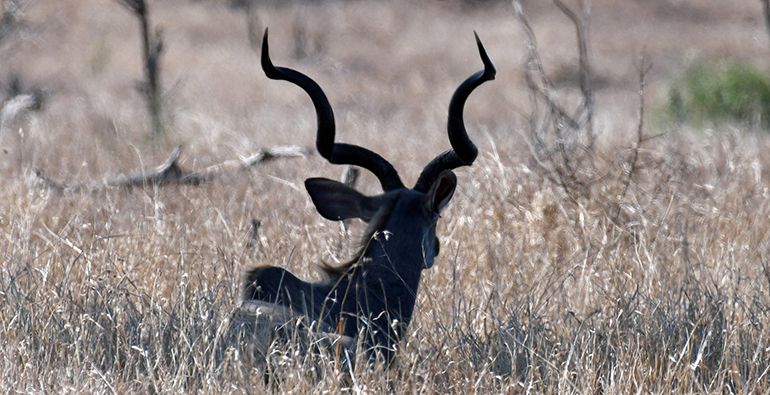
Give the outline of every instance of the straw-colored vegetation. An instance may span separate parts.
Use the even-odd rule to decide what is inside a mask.
[[[530,103],[522,72],[527,40],[509,2],[486,2],[482,8],[449,1],[361,1],[279,2],[246,10],[224,1],[151,1],[151,22],[164,28],[161,67],[165,137],[152,141],[145,103],[134,87],[142,75],[138,22],[120,2],[5,0],[6,7],[21,5],[0,27],[0,80],[4,108],[0,137],[0,393],[337,393],[347,388],[358,393],[767,393],[770,385],[770,136],[749,126],[644,126],[638,140],[638,56],[643,50],[654,63],[645,91],[647,113],[666,104],[669,83],[692,58],[753,60],[764,65],[769,55],[760,1],[633,1],[593,0],[590,51],[594,68],[596,143],[575,172],[557,174],[553,164],[536,165],[529,130]],[[388,158],[411,184],[427,161],[447,147],[444,116],[449,97],[459,82],[480,68],[472,32],[477,29],[499,71],[498,78],[474,92],[466,109],[466,123],[482,154],[472,167],[458,170],[458,190],[439,223],[441,252],[434,267],[424,273],[413,323],[391,368],[369,368],[360,358],[353,374],[327,354],[294,352],[294,344],[278,346],[267,364],[254,364],[227,332],[246,268],[262,262],[282,266],[307,279],[317,278],[314,262],[344,260],[355,247],[342,239],[339,226],[318,216],[301,184],[307,176],[338,178],[342,170],[317,157],[279,159],[248,170],[228,172],[205,184],[143,188],[91,187],[92,182],[159,166],[179,142],[185,144],[179,165],[197,171],[275,145],[313,146],[315,121],[309,101],[300,89],[263,77],[249,40],[249,29],[259,32],[269,24],[274,61],[311,74],[326,90],[338,116],[338,140],[364,145]],[[548,1],[524,2],[545,68],[569,109],[579,97],[574,28]],[[87,190],[51,190],[35,173],[40,170],[48,179],[69,185],[88,185]],[[358,184],[366,193],[378,193],[378,183],[366,173]],[[260,232],[252,237],[252,219],[261,221]],[[41,107],[26,105],[42,97]]]

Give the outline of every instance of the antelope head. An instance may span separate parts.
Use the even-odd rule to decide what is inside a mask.
[[[410,189],[404,185],[394,167],[380,155],[360,146],[335,142],[335,124],[333,110],[321,88],[309,77],[292,69],[274,66],[269,56],[268,33],[266,29],[262,44],[261,65],[268,78],[288,81],[302,88],[311,97],[317,116],[317,150],[329,163],[355,165],[371,171],[379,180],[384,193],[374,196],[366,196],[340,182],[322,178],[310,178],[304,183],[317,210],[324,218],[335,221],[357,218],[369,224],[359,253],[348,263],[336,268],[325,267],[332,279],[317,283],[306,283],[283,269],[271,266],[259,266],[248,273],[244,293],[244,301],[257,300],[282,305],[346,336],[365,336],[362,340],[370,354],[380,353],[389,361],[402,334],[411,319],[422,270],[432,267],[439,250],[436,227],[440,214],[452,198],[458,181],[452,169],[471,165],[479,152],[468,136],[463,119],[464,104],[473,90],[486,81],[494,79],[496,71],[477,35],[476,40],[484,69],[472,75],[457,88],[449,103],[448,134],[452,148],[436,156],[422,171],[414,187]]]

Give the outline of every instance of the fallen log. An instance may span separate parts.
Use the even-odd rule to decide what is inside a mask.
[[[310,155],[310,151],[296,146],[283,146],[264,149],[257,153],[239,160],[232,160],[219,164],[211,166],[201,171],[191,171],[183,169],[178,163],[183,145],[178,145],[166,161],[149,173],[144,171],[129,175],[121,175],[109,180],[101,182],[93,182],[87,185],[76,185],[70,186],[52,180],[46,176],[43,170],[37,170],[36,175],[45,188],[61,193],[66,190],[76,192],[84,190],[94,190],[103,187],[123,187],[127,188],[163,186],[171,184],[180,185],[190,185],[197,186],[221,176],[226,172],[246,170],[268,161],[274,160],[279,158],[306,157]]]

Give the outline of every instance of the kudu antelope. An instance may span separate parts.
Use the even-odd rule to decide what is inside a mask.
[[[245,303],[260,301],[285,307],[322,327],[351,338],[362,335],[360,340],[370,357],[380,353],[387,362],[392,359],[397,343],[411,320],[422,270],[430,268],[439,252],[439,242],[436,235],[436,227],[439,215],[453,196],[457,180],[451,169],[472,164],[479,152],[468,136],[462,119],[465,101],[475,88],[486,81],[494,79],[496,71],[477,35],[475,39],[485,68],[467,79],[457,88],[449,104],[448,135],[452,148],[434,159],[423,169],[413,189],[406,188],[393,166],[378,154],[359,146],[334,142],[335,126],[333,111],[324,92],[312,79],[292,69],[273,66],[269,54],[267,29],[262,44],[261,65],[268,78],[288,81],[302,88],[311,97],[317,116],[317,151],[331,163],[356,165],[370,171],[379,178],[384,194],[369,197],[339,182],[321,178],[310,178],[304,183],[318,212],[327,219],[335,221],[358,218],[369,224],[359,251],[351,261],[339,267],[323,267],[331,279],[311,284],[303,281],[284,269],[271,266],[260,266],[247,273],[243,298]]]

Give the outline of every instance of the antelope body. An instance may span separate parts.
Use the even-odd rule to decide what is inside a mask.
[[[257,267],[248,272],[244,287],[244,303],[255,300],[280,305],[344,336],[354,337],[362,335],[361,341],[370,356],[382,355],[387,362],[392,359],[398,342],[411,320],[422,270],[430,268],[439,252],[436,226],[440,214],[452,197],[458,181],[452,169],[473,164],[478,152],[465,130],[462,113],[465,101],[472,91],[483,82],[494,79],[496,71],[477,36],[476,41],[485,68],[470,77],[459,86],[453,96],[449,108],[448,135],[453,148],[439,155],[426,166],[412,189],[405,187],[392,165],[376,153],[358,146],[334,142],[335,128],[333,111],[323,91],[312,79],[294,70],[274,66],[269,56],[267,29],[263,38],[261,64],[268,78],[288,81],[303,89],[312,99],[317,114],[318,128],[316,144],[319,153],[331,163],[357,165],[375,173],[385,193],[375,196],[365,196],[351,187],[330,179],[312,178],[306,180],[305,185],[319,213],[327,219],[335,221],[357,218],[369,224],[358,254],[348,263],[336,268],[323,267],[331,279],[314,283],[303,281],[284,269],[272,266]]]

